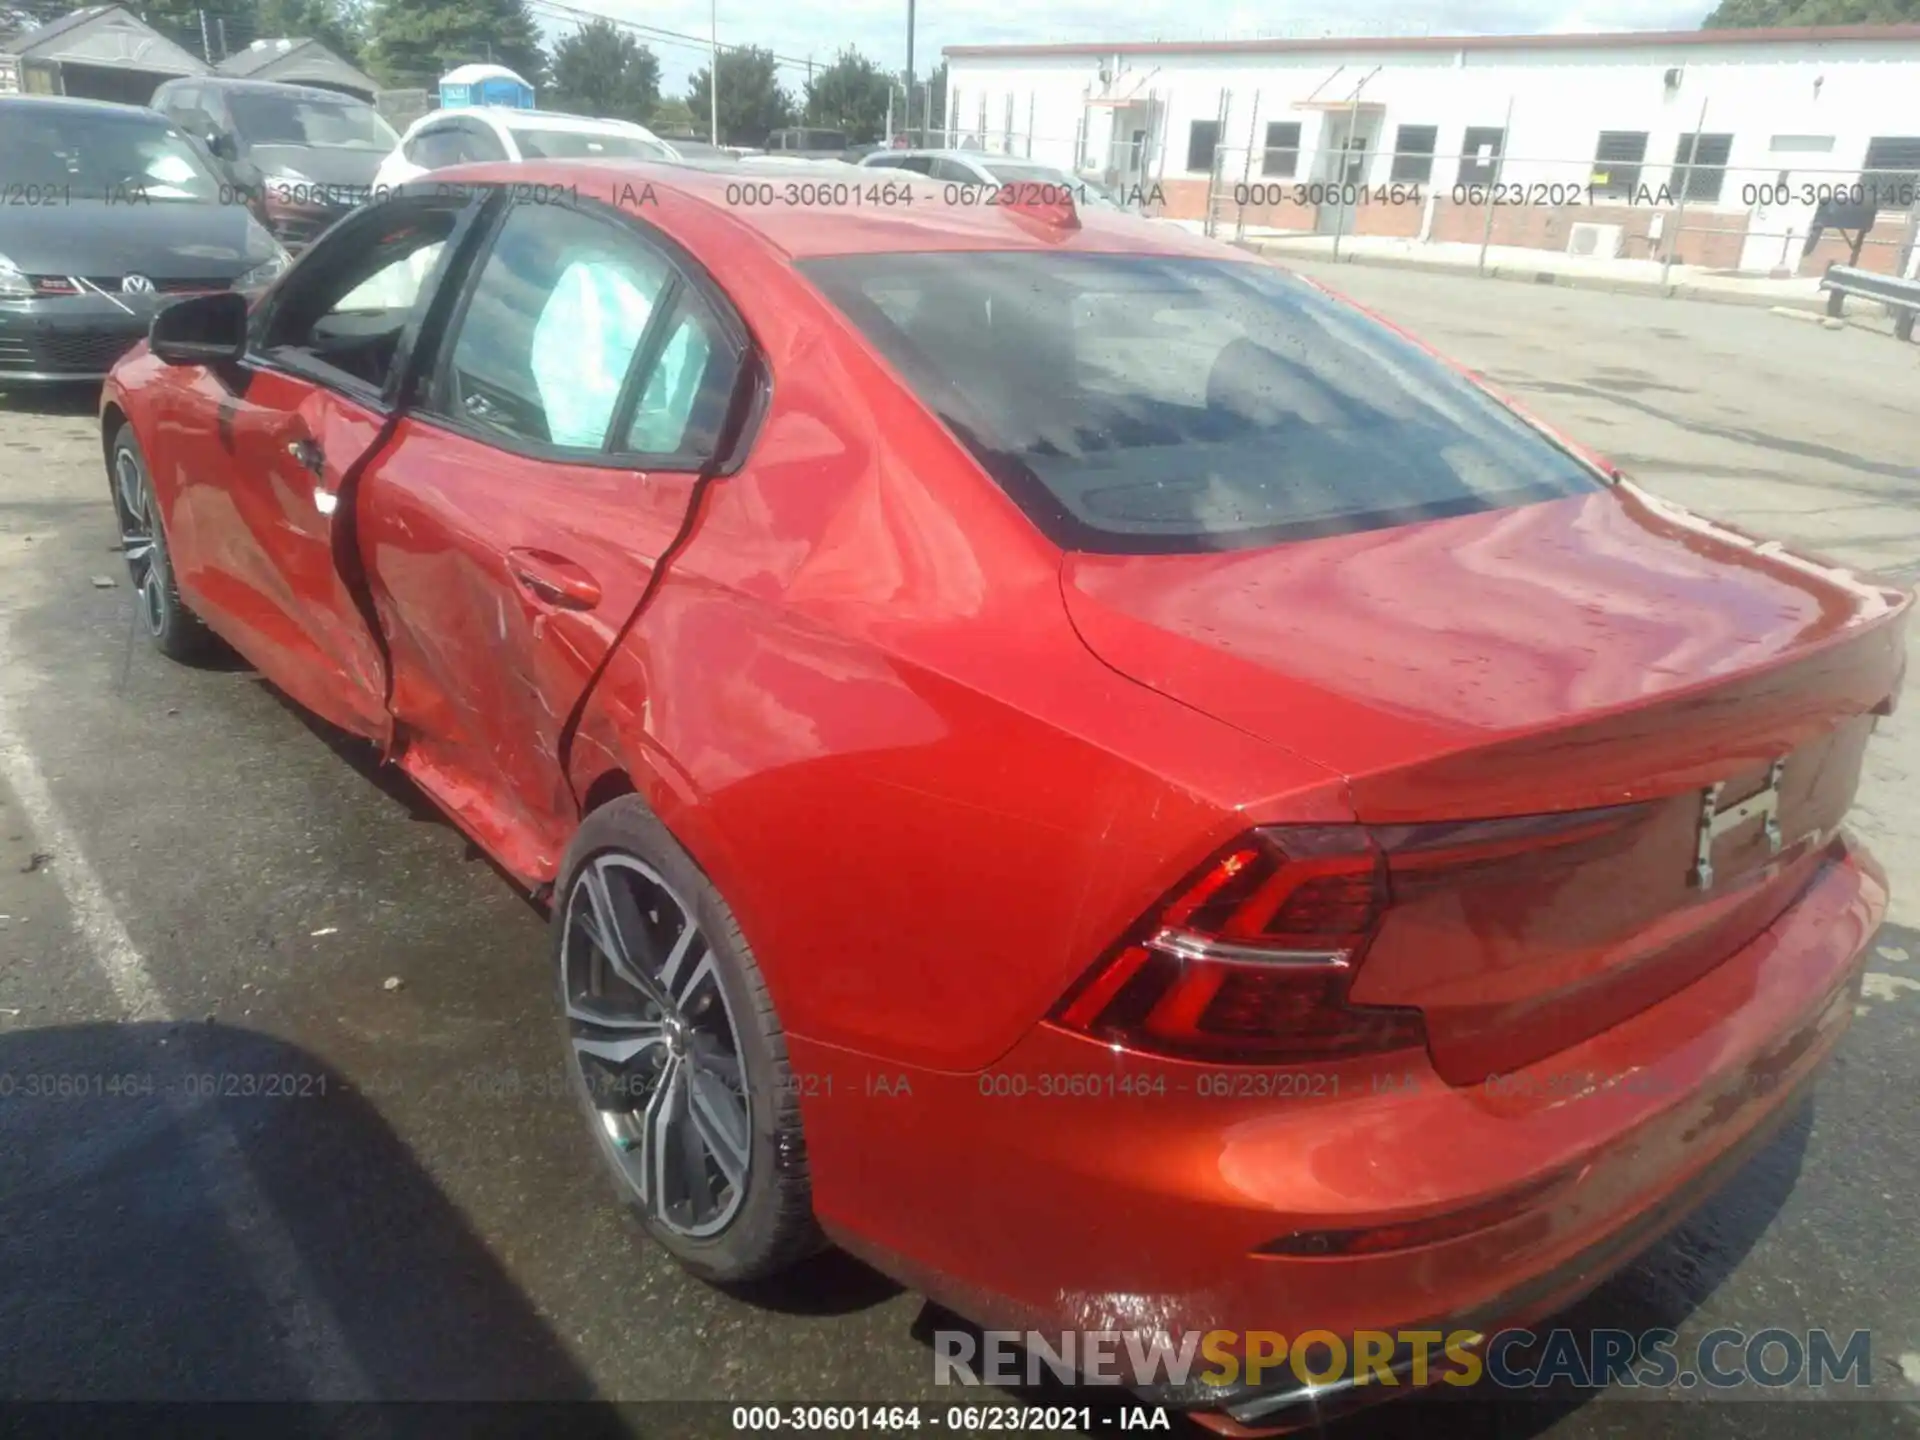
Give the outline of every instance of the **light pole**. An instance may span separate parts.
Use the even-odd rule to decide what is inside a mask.
[[[710,98],[710,142],[717,147],[721,142],[718,127],[718,105],[717,100],[718,76],[717,0],[711,0]]]
[[[912,121],[912,90],[914,78],[915,0],[908,0],[907,15],[906,77],[904,118],[906,127],[910,129]],[[890,133],[887,138],[890,145],[894,139]]]

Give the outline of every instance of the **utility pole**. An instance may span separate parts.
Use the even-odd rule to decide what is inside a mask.
[[[915,0],[908,0],[907,15],[906,76],[904,121],[909,128],[912,122],[912,97],[914,76]],[[894,137],[890,132],[887,138],[890,145]]]
[[[200,36],[202,43],[203,59],[210,65],[215,63],[212,54],[205,8],[201,8],[197,12],[199,24]]]
[[[1693,169],[1698,159],[1698,149],[1707,113],[1707,100],[1703,99],[1700,115],[1688,149],[1686,160],[1681,168],[1680,189],[1672,233],[1668,238],[1662,265],[1661,282],[1663,287],[1667,284],[1680,240]]]
[[[721,143],[718,125],[718,58],[717,21],[717,0],[711,0],[710,100],[710,143],[717,146]]]

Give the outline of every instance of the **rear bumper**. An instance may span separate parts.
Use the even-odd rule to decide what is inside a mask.
[[[985,1328],[1026,1332],[1132,1332],[1147,1337],[1214,1331],[1279,1333],[1494,1329],[1547,1316],[1596,1285],[1686,1215],[1791,1112],[1851,1021],[1866,948],[1886,909],[1885,881],[1868,855],[1838,842],[1801,898],[1749,944],[1682,991],[1492,1087],[1449,1087],[1417,1052],[1306,1071],[1217,1074],[1204,1067],[1120,1053],[1042,1025],[988,1073],[956,1075],[910,1070],[791,1038],[819,1216],[835,1240]],[[1202,1376],[1204,1363],[1181,1383],[1134,1385],[1167,1404],[1212,1411],[1266,1429],[1306,1396],[1278,1366],[1256,1387]],[[1363,1255],[1257,1254],[1292,1233],[1419,1224],[1499,1206],[1499,1218],[1416,1247]],[[1355,1403],[1406,1392],[1374,1385],[1355,1388]]]
[[[1689,1178],[1594,1245],[1540,1276],[1488,1301],[1472,1312],[1439,1317],[1401,1328],[1452,1334],[1467,1330],[1489,1338],[1503,1330],[1528,1325],[1572,1305],[1680,1225],[1774,1139],[1815,1086],[1818,1068],[1806,1073],[1754,1127]],[[1403,1348],[1389,1361],[1394,1384],[1355,1382],[1351,1375],[1327,1384],[1284,1383],[1213,1402],[1213,1412],[1196,1416],[1217,1433],[1228,1436],[1273,1434],[1324,1423],[1353,1411],[1404,1395],[1415,1385],[1413,1356]]]

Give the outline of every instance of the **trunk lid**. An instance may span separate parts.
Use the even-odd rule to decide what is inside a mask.
[[[1068,555],[1061,578],[1068,611],[1088,647],[1128,677],[1347,776],[1355,817],[1368,825],[1432,824],[1636,804],[1645,809],[1596,839],[1514,858],[1436,890],[1400,890],[1351,990],[1354,1002],[1420,1006],[1437,1069],[1456,1084],[1533,1062],[1663,999],[1764,930],[1814,874],[1852,800],[1873,711],[1899,689],[1908,596],[1706,521],[1622,483],[1606,492],[1263,549],[1192,555]],[[1712,883],[1694,876],[1703,806],[1721,811],[1767,787],[1772,763],[1783,760],[1776,809],[1783,845],[1773,853],[1760,821],[1731,828],[1712,844]]]

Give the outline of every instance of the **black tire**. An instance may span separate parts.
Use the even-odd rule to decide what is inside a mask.
[[[738,1284],[772,1277],[818,1251],[825,1243],[813,1215],[809,1168],[785,1037],[757,963],[730,910],[696,863],[638,797],[627,795],[589,814],[568,849],[554,892],[551,948],[567,1074],[604,1166],[630,1213],[686,1270],[716,1285]],[[583,964],[592,965],[592,939],[580,931],[582,907],[591,914],[590,875],[620,877],[634,860],[654,874],[700,930],[691,950],[712,957],[704,1001],[711,1010],[712,981],[717,979],[746,1095],[747,1161],[735,1211],[717,1232],[697,1236],[666,1222],[636,1187],[634,1149],[647,1156],[646,1141],[615,1140],[608,1129],[630,1125],[635,1111],[655,1112],[645,1076],[608,1096],[604,1071],[594,1082],[576,1048],[577,1038],[620,1034],[577,1023],[568,1013],[569,993],[578,993]],[[637,876],[630,882],[645,896],[650,880]],[[622,1076],[646,1070],[638,1060]]]
[[[123,542],[144,533],[149,543],[145,551],[129,547],[125,553],[141,623],[157,649],[169,658],[185,664],[202,663],[221,655],[223,648],[218,638],[180,596],[160,515],[152,493],[149,470],[131,424],[123,424],[113,438],[108,464],[110,494]],[[122,488],[137,478],[139,505],[132,504]],[[133,475],[121,473],[130,463]]]

